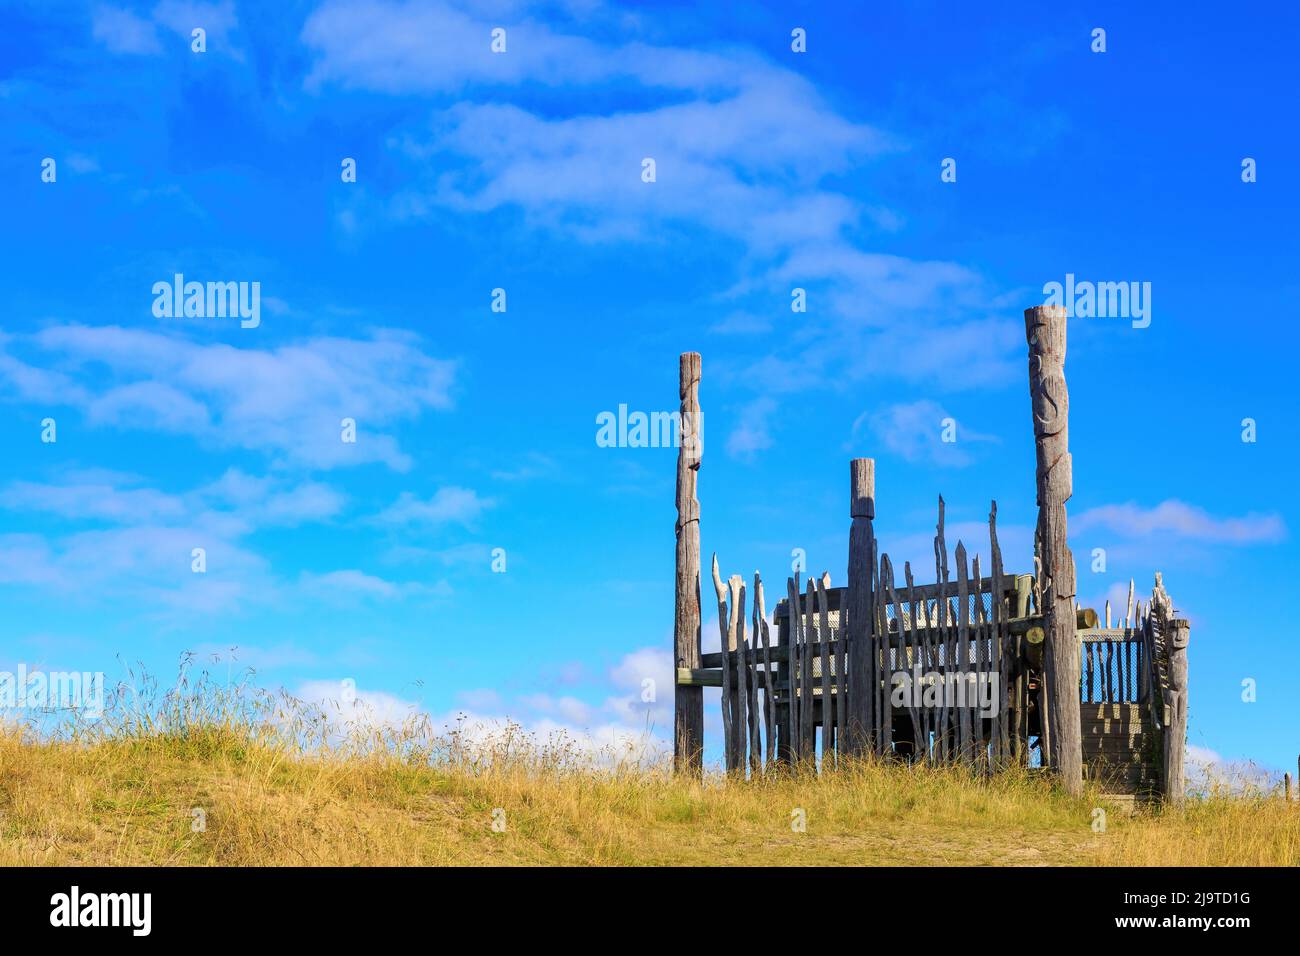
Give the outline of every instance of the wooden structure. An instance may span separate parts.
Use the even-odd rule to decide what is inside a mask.
[[[676,504],[677,508],[676,539],[676,589],[674,633],[676,667],[688,669],[699,667],[701,649],[699,503],[696,492],[702,450],[700,441],[698,389],[701,373],[701,356],[697,353],[684,353],[680,358],[679,377],[680,417]],[[679,683],[675,686],[674,709],[674,757],[676,771],[702,772],[704,723],[702,687]]]
[[[901,581],[888,554],[879,551],[872,527],[876,512],[874,460],[857,458],[850,463],[850,523],[847,587],[832,587],[830,576],[791,578],[769,621],[762,578],[723,577],[715,555],[711,568],[721,651],[703,654],[699,642],[698,449],[679,451],[678,476],[675,753],[679,770],[699,773],[703,766],[703,687],[720,687],[725,767],[732,775],[753,776],[796,763],[831,768],[842,758],[867,756],[908,762],[959,763],[990,773],[1015,764],[1048,767],[1072,793],[1089,777],[1111,792],[1182,800],[1187,712],[1187,621],[1178,619],[1158,573],[1149,603],[1135,602],[1132,581],[1125,617],[1117,624],[1075,604],[1074,564],[1065,540],[1065,501],[1070,497],[1070,464],[1067,443],[1068,402],[1063,378],[1064,314],[1032,308],[1026,312],[1040,507],[1035,574],[1007,573],[998,541],[996,501],[989,508],[987,568],[958,541],[950,556],[944,528],[944,500],[938,500],[933,583],[917,583],[911,564],[903,563]],[[699,355],[681,356],[681,414],[698,420]]]

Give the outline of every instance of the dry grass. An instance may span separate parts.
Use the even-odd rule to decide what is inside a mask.
[[[96,726],[70,725],[37,737],[13,726],[0,735],[0,865],[654,865],[783,864],[918,865],[1011,864],[1297,865],[1300,861],[1300,806],[1257,794],[1193,799],[1183,811],[1110,813],[1104,834],[1091,830],[1096,794],[1072,800],[1030,774],[1010,773],[988,781],[956,771],[860,763],[818,778],[804,773],[752,783],[675,780],[654,763],[609,764],[610,755],[587,755],[561,739],[538,743],[513,728],[471,743],[460,730],[439,736],[415,719],[401,728],[341,721],[286,697],[274,698],[244,687],[216,688],[204,679],[190,687],[184,674],[176,689],[119,700]],[[493,813],[504,810],[505,832],[493,832]],[[797,809],[805,815],[806,832],[790,826]],[[204,811],[206,828],[193,827],[195,807]]]

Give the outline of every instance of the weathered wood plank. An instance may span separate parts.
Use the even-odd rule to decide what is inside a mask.
[[[910,628],[921,673],[922,686],[915,689],[916,693],[924,694],[924,683],[927,679],[927,674],[930,669],[930,631],[928,627],[922,628],[921,624],[924,614],[918,614],[918,606],[910,562],[905,561],[904,572],[907,598],[910,616]],[[916,743],[919,758],[927,763],[931,763],[930,736],[932,725],[932,708],[922,706],[918,708],[920,720]]]
[[[942,594],[948,594],[948,569],[946,545],[944,534],[945,506],[943,497],[939,496],[935,544],[936,580],[943,588]],[[949,600],[945,597],[938,601],[940,643],[943,649],[941,671],[945,679],[949,678],[953,665],[953,651],[949,628]],[[947,761],[953,758],[955,748],[950,725],[951,716],[946,696],[941,698],[936,745],[941,759]]]
[[[871,690],[871,642],[874,617],[874,601],[871,566],[874,547],[873,520],[875,516],[874,459],[858,458],[850,462],[851,484],[851,525],[849,539],[846,605],[841,616],[841,627],[847,641],[848,662],[847,687],[848,716],[843,752],[860,757],[875,746],[871,735],[874,696]]]
[[[1009,671],[1006,623],[1007,611],[1004,601],[1005,581],[1002,560],[996,525],[997,503],[992,500],[989,518],[991,568],[993,586],[991,604],[993,616],[993,633],[992,637],[995,660],[995,669],[999,677],[998,700],[998,712],[995,722],[997,733],[994,748],[995,768],[1000,769],[1006,765],[1011,756],[1009,743],[1008,684]]]
[[[987,639],[988,631],[988,620],[983,601],[983,593],[976,589],[973,595],[974,626],[976,637],[975,670],[980,681],[988,680],[990,665]],[[977,765],[987,771],[989,767],[988,744],[985,740],[983,732],[984,719],[978,702],[983,699],[983,691],[977,683],[976,704],[972,710],[974,744]],[[979,558],[977,554],[972,561],[972,579],[976,582],[981,581]]]
[[[822,727],[821,757],[823,768],[828,768],[834,764],[834,717],[831,693],[831,663],[829,611],[827,605],[826,591],[829,586],[829,574],[825,574],[817,583],[817,601],[820,619],[819,626],[819,644],[822,694],[821,699]]]
[[[700,440],[698,390],[701,374],[701,355],[689,351],[679,357],[680,440],[677,463],[674,655],[677,667],[691,669],[700,667],[701,645],[700,537],[699,532],[700,505],[697,495],[697,479],[702,460],[702,444]],[[674,691],[674,767],[677,772],[701,775],[703,771],[704,719],[703,691],[699,687],[678,684]]]
[[[1186,619],[1169,618],[1165,636],[1168,659],[1169,706],[1170,716],[1164,739],[1164,772],[1163,790],[1165,801],[1175,805],[1182,804],[1185,794],[1184,762],[1186,749],[1188,704],[1187,676],[1188,672],[1187,653],[1190,625]]]
[[[969,613],[970,608],[968,586],[969,569],[964,544],[959,539],[955,552],[958,579],[958,606],[956,626],[957,634],[957,672],[964,688],[963,694],[969,694],[968,676],[970,672],[969,654],[970,650]],[[968,763],[974,759],[971,712],[970,706],[958,706],[959,753],[961,762]]]
[[[876,705],[879,718],[878,754],[884,757],[893,756],[893,726],[894,716],[890,695],[892,674],[891,657],[891,641],[888,623],[887,604],[881,598],[882,591],[879,560],[879,542],[872,542],[875,553],[873,557],[873,591],[876,606],[875,621],[876,647],[877,653],[875,686],[877,690]]]
[[[1047,639],[1046,668],[1050,762],[1067,793],[1082,794],[1082,757],[1079,733],[1079,656],[1075,624],[1076,574],[1067,536],[1066,505],[1072,494],[1072,468],[1068,440],[1069,401],[1064,369],[1066,350],[1067,313],[1063,307],[1042,305],[1025,310],[1026,338],[1029,348],[1029,378],[1037,462],[1037,481],[1044,590],[1043,597]]]
[[[677,668],[676,675],[677,686],[710,687],[722,687],[722,669],[690,668]]]
[[[724,764],[728,773],[735,768],[735,743],[731,670],[726,664],[725,659],[730,649],[729,627],[730,627],[726,588],[721,579],[716,553],[712,557],[712,575],[716,593],[720,635],[720,644],[724,660],[722,668],[722,688],[721,703],[724,743]]]
[[[742,579],[736,574],[728,579],[731,600],[729,624],[729,650],[736,652],[736,680],[731,689],[733,697],[733,732],[735,739],[735,750],[738,770],[744,776],[747,752],[747,671],[744,646],[744,632],[745,626],[743,609],[744,591]]]
[[[815,603],[815,584],[813,578],[808,577],[805,599],[804,644],[801,650],[801,685],[804,698],[801,709],[801,735],[802,739],[801,752],[810,760],[815,760],[815,694],[812,671],[813,655],[816,651],[812,643],[816,628],[814,607]]]
[[[803,759],[801,730],[802,724],[802,707],[806,704],[801,682],[800,634],[802,629],[802,618],[800,610],[798,578],[788,578],[788,619],[790,660],[789,665],[789,712],[791,763],[796,765]]]
[[[900,635],[904,632],[904,617],[895,584],[895,577],[892,563],[887,554],[882,556],[882,579],[886,602],[893,607]],[[913,743],[913,753],[908,756],[914,760],[922,739],[923,730],[914,692],[907,695],[907,710],[912,723]],[[912,646],[904,644],[900,647],[896,661],[898,670],[906,671],[909,687],[912,681],[912,670],[908,652]],[[910,631],[912,641],[917,642],[917,636],[913,627]],[[889,685],[893,688],[893,674]]]
[[[764,763],[765,768],[772,765],[774,757],[776,722],[771,647],[763,586],[759,572],[755,570],[754,579],[754,590],[755,594],[754,609],[756,619],[755,626],[755,634],[761,634],[763,668],[761,672],[763,682],[764,700],[764,734],[765,740]]]

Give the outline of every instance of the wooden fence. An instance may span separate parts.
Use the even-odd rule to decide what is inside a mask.
[[[873,614],[864,642],[868,725],[860,730],[868,754],[907,762],[958,763],[987,771],[1030,762],[1032,747],[1045,756],[1043,617],[1038,608],[1039,584],[1033,575],[1008,575],[1002,565],[994,503],[989,514],[989,575],[959,540],[949,563],[942,498],[934,544],[936,582],[917,585],[909,562],[899,581],[888,553],[872,557],[869,576]],[[723,578],[715,554],[712,569],[721,652],[702,654],[700,669],[679,670],[679,682],[720,687],[725,765],[730,773],[757,777],[778,764],[802,763],[834,767],[851,750],[852,644],[848,638],[850,589],[832,587],[830,574],[786,579],[786,595],[769,621],[762,576]],[[1185,713],[1180,719],[1176,667],[1166,637],[1179,625],[1158,576],[1151,603],[1133,602],[1118,626],[1101,626],[1095,611],[1077,607],[1082,703],[1141,706],[1142,721],[1172,741],[1185,737]],[[1181,768],[1162,767],[1168,787],[1180,788]],[[1173,743],[1163,747],[1166,762],[1177,764]]]
[[[789,578],[770,630],[762,578],[722,577],[715,555],[712,568],[721,650],[702,654],[698,478],[703,456],[698,433],[701,362],[698,353],[683,353],[678,366],[682,434],[677,475],[674,757],[679,772],[703,774],[703,687],[720,686],[726,768],[731,773],[760,774],[777,763],[815,762],[825,768],[850,755],[965,765],[994,770],[1011,762],[1029,764],[1031,745],[1072,794],[1082,789],[1084,724],[1099,743],[1114,747],[1112,719],[1095,708],[1135,707],[1139,724],[1161,730],[1163,793],[1173,801],[1182,797],[1187,705],[1187,621],[1177,619],[1158,575],[1149,605],[1129,604],[1122,627],[1100,627],[1096,613],[1075,604],[1075,568],[1066,537],[1066,503],[1073,493],[1064,371],[1066,314],[1060,307],[1038,306],[1025,311],[1037,469],[1038,513],[1034,575],[1006,575],[997,539],[996,502],[990,512],[987,569],[958,542],[950,563],[941,497],[934,546],[934,582],[918,585],[907,562],[900,583],[888,554],[879,553],[874,535],[874,460],[851,460],[848,586],[833,589],[829,575]]]
[[[868,750],[877,754],[931,762],[965,762],[991,766],[1022,756],[1007,705],[1008,690],[1021,675],[1018,656],[1028,609],[1028,579],[1005,576],[996,534],[996,504],[989,516],[991,575],[983,575],[978,556],[969,561],[964,544],[958,541],[951,569],[944,537],[942,500],[935,543],[937,583],[917,585],[909,562],[899,583],[888,553],[870,562],[873,614],[866,647],[870,724],[862,729]],[[792,577],[775,615],[778,632],[774,642],[767,618],[762,578],[755,572],[748,616],[746,582],[738,575],[723,581],[715,555],[712,567],[721,644],[728,652],[702,655],[701,683],[720,685],[727,770],[760,771],[774,760],[836,762],[849,739],[849,648],[845,633],[847,589],[832,587],[829,573],[803,583]]]

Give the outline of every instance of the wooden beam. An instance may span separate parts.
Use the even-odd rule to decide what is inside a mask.
[[[721,669],[684,668],[678,667],[676,680],[677,686],[696,687],[721,687],[723,682]]]
[[[698,392],[701,375],[701,357],[698,352],[682,353],[679,360],[680,419],[676,498],[676,574],[674,635],[675,661],[678,668],[695,669],[701,667],[701,629],[699,503],[697,496],[697,478],[702,459],[702,436]],[[674,766],[677,772],[701,776],[703,772],[704,716],[702,687],[679,683],[674,689]]]
[[[1045,650],[1049,760],[1067,793],[1083,793],[1079,687],[1080,666],[1075,614],[1076,572],[1067,537],[1066,504],[1072,494],[1072,466],[1068,443],[1069,400],[1064,370],[1068,316],[1064,307],[1042,305],[1025,310],[1026,337],[1029,349],[1029,380],[1036,449],[1040,539],[1044,588],[1042,598],[1047,646]]]
[[[862,756],[872,747],[869,736],[873,721],[874,688],[871,683],[873,674],[871,640],[873,624],[875,618],[872,573],[874,542],[873,520],[875,515],[874,459],[858,458],[850,462],[851,492],[851,526],[849,540],[846,606],[842,615],[841,628],[846,637],[848,654],[847,713],[843,752],[852,756]]]

